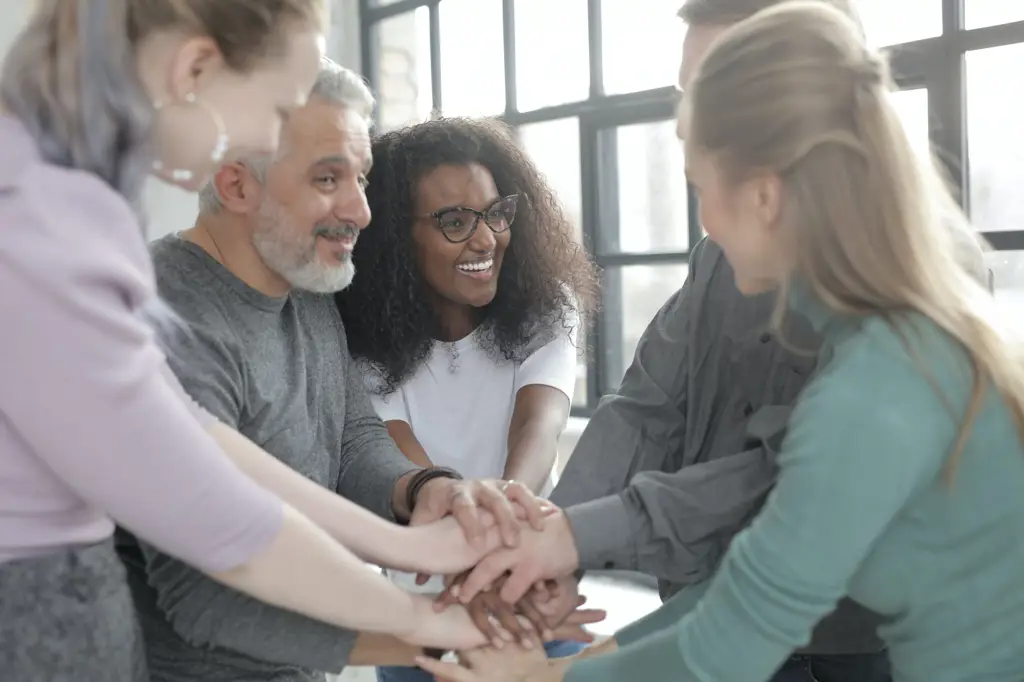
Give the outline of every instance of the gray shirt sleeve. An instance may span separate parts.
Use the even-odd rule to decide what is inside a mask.
[[[340,469],[336,490],[340,494],[384,518],[395,521],[394,510],[391,503],[394,488],[401,477],[422,468],[414,464],[400,451],[391,438],[383,421],[379,418],[370,401],[369,395],[359,365],[348,355],[346,374],[346,411],[343,441],[341,445]]]
[[[155,591],[158,607],[177,635],[193,646],[225,648],[264,661],[325,671],[339,671],[345,666],[356,636],[354,632],[338,628],[258,601],[217,582],[146,543],[140,542],[148,582]],[[190,328],[176,331],[163,339],[173,369],[187,392],[202,406],[230,426],[237,428],[241,418],[244,375],[239,352],[226,325],[218,324],[217,311],[197,297],[190,306]]]
[[[589,420],[550,498],[553,503],[565,507],[622,491],[639,470],[664,470],[673,454],[682,446],[685,428],[689,325],[694,273],[700,249],[699,245],[692,253],[686,282],[663,306],[640,338],[634,358],[617,391],[604,397]]]
[[[706,241],[702,241],[692,252],[687,282],[663,307],[641,337],[634,360],[617,392],[602,400],[575,449],[552,500],[564,508],[572,526],[582,569],[641,571],[671,582],[691,583],[712,573],[730,539],[758,508],[775,475],[771,454],[755,442],[749,450],[680,468],[676,455],[683,446],[686,428],[689,370],[695,337],[696,312],[706,294],[707,277],[696,278]],[[785,420],[778,424],[779,437],[785,428]]]
[[[345,667],[356,639],[355,632],[331,626],[295,613],[268,605],[214,581],[183,563],[161,553],[150,545],[140,543],[148,581],[155,591],[159,611],[179,637],[194,647],[227,649],[264,662],[293,666],[328,672],[339,672]]]

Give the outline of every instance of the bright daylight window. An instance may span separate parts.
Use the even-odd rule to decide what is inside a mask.
[[[683,0],[359,0],[363,70],[380,99],[378,125],[383,131],[428,118],[434,110],[449,115],[495,115],[516,126],[521,139],[575,221],[580,238],[604,270],[603,305],[581,363],[573,412],[586,416],[602,394],[615,389],[631,360],[638,338],[661,304],[684,283],[689,249],[702,237],[694,201],[685,186],[682,152],[673,132],[674,86],[684,25],[674,16]],[[1024,312],[1024,98],[1017,83],[1024,70],[1024,2],[994,0],[858,0],[869,41],[888,50],[900,88],[893,101],[921,153],[934,152],[957,183],[974,222],[997,250],[987,256],[997,298],[1011,315]]]

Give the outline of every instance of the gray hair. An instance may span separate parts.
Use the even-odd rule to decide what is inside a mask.
[[[310,96],[352,111],[369,122],[371,121],[376,100],[363,78],[351,70],[341,66],[329,59],[324,58],[321,63],[321,67],[311,91]],[[223,203],[211,178],[201,189],[198,195],[199,210],[200,214],[217,214],[223,207]],[[273,160],[272,154],[257,154],[238,159],[241,164],[248,168],[256,180],[261,184],[265,182],[268,169]]]
[[[40,0],[26,28],[18,35],[5,59],[0,80],[0,103],[30,132],[42,156],[52,164],[87,171],[101,178],[128,201],[142,219],[142,187],[152,168],[147,146],[154,113],[136,72],[134,49],[128,34],[128,1],[65,2],[61,0]]]

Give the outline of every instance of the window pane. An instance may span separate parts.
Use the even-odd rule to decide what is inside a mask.
[[[515,15],[517,108],[522,112],[549,106],[586,99],[589,93],[589,54],[587,0],[515,0]],[[557,58],[552,58],[551,52],[537,47],[558,45]]]
[[[616,389],[624,372],[632,362],[639,339],[658,311],[673,293],[682,287],[689,267],[684,263],[657,265],[636,265],[606,268],[606,287],[612,290],[606,294],[604,307],[608,331],[619,335],[619,339],[611,338],[608,348],[614,352],[614,341],[621,340],[621,348],[619,357],[611,355],[607,358],[609,385],[604,389],[610,391]]]
[[[380,130],[386,131],[428,119],[432,106],[429,29],[429,10],[424,7],[411,12],[399,15],[380,22],[375,29],[378,43],[380,71],[378,75],[378,87]]]
[[[1024,251],[998,251],[985,254],[987,264],[991,272],[996,301],[1000,308],[1006,311],[1009,318],[1018,320],[1024,318]]]
[[[599,234],[600,250],[603,254],[622,252],[641,253],[688,250],[687,197],[685,171],[682,145],[676,136],[676,127],[674,119],[656,122],[623,126],[615,130],[618,170],[619,234]]]
[[[676,16],[681,0],[602,0],[601,7],[603,80],[605,93],[616,94],[676,85],[677,81],[684,25]]]
[[[370,0],[371,6],[377,7],[391,5],[403,0]]]
[[[440,3],[440,39],[442,94],[442,111],[447,116],[477,116],[502,114],[505,109],[504,60],[501,0],[446,0]]]
[[[1021,124],[1021,108],[1013,106],[1013,98],[1007,99],[1007,76],[1024,71],[1024,43],[969,52],[966,56],[966,86],[968,163],[970,174],[970,208],[973,222],[981,231],[995,231],[1024,229],[1024,194],[1020,191],[1024,183],[1024,128]]]
[[[1024,4],[1005,0],[965,0],[965,28],[971,29],[1024,20]]]
[[[928,92],[924,87],[916,89],[904,90],[892,93],[892,103],[902,121],[912,145],[921,153],[928,154],[930,150]]]
[[[942,32],[942,0],[857,0],[856,5],[862,19],[869,42],[876,46],[894,45],[939,36]]]
[[[572,221],[576,230],[577,239],[582,243],[582,202],[579,129],[578,119],[569,118],[540,123],[519,126],[518,134],[524,149],[537,166]]]

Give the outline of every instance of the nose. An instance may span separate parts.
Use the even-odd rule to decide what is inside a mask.
[[[478,221],[476,229],[470,239],[468,245],[471,250],[480,253],[489,253],[494,251],[496,244],[496,236],[484,220],[481,217]]]
[[[349,223],[356,226],[359,230],[363,230],[370,224],[371,214],[363,186],[356,179],[352,183],[345,183],[341,186],[336,194],[335,215],[340,221]]]

